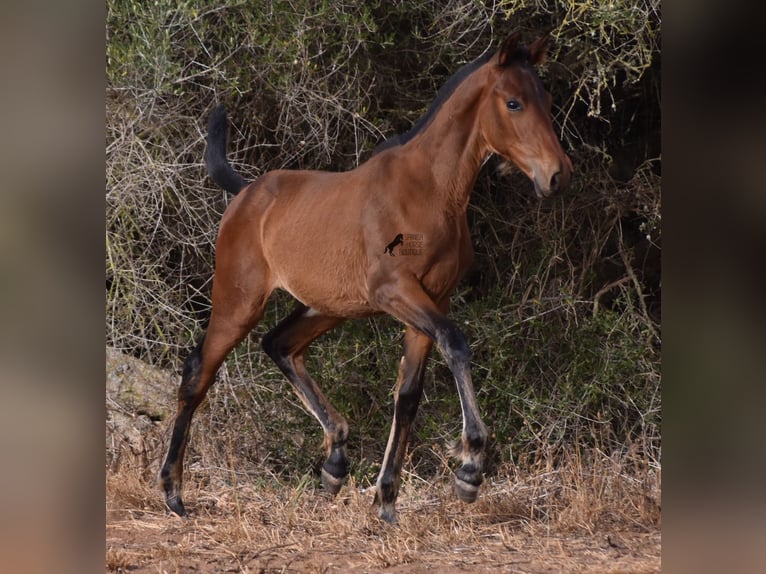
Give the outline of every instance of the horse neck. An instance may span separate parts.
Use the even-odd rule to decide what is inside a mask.
[[[480,68],[461,83],[451,97],[447,99],[420,135],[411,142],[422,156],[431,173],[435,186],[434,195],[444,202],[448,210],[465,213],[474,184],[479,171],[489,153],[489,149],[478,126],[479,109],[485,82],[482,74],[486,74],[485,68]]]

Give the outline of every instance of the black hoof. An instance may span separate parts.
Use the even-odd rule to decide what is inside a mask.
[[[378,514],[379,518],[389,524],[397,524],[398,520],[397,519],[395,505],[395,501],[383,502],[380,493],[380,487],[377,486],[373,502],[373,507],[378,507]]]
[[[477,500],[479,487],[465,482],[458,479],[456,479],[454,485],[454,491],[459,500],[468,503],[472,503]]]
[[[186,517],[186,511],[183,502],[180,497],[174,496],[166,497],[166,504],[170,510],[176,514],[181,517]]]
[[[330,455],[323,465],[321,471],[321,478],[323,486],[326,490],[332,494],[337,494],[340,490],[348,473],[348,462],[341,447],[335,446]]]
[[[468,503],[473,503],[477,498],[480,486],[483,480],[481,473],[472,465],[467,465],[458,469],[455,476],[454,489],[456,496],[462,501]]]
[[[163,468],[160,474],[160,485],[165,495],[165,501],[168,508],[177,515],[182,517],[186,515],[185,508],[180,494],[181,490],[180,484],[178,484],[172,480],[171,473],[167,468]]]
[[[389,524],[394,525],[398,522],[395,509],[392,503],[389,505],[381,505],[379,512],[379,517],[385,522]]]

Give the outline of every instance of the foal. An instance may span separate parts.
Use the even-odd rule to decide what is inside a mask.
[[[216,264],[212,292],[212,311],[207,331],[184,364],[173,433],[160,478],[170,510],[185,515],[182,493],[183,459],[193,413],[203,399],[226,355],[255,327],[274,288],[289,291],[299,302],[295,310],[262,338],[262,346],[291,383],[297,395],[322,426],[327,457],[321,471],[323,484],[332,494],[338,492],[347,473],[346,443],[350,427],[342,415],[330,404],[305,368],[303,354],[311,342],[346,319],[388,313],[406,326],[396,387],[394,416],[374,498],[382,520],[396,522],[396,501],[408,436],[420,400],[426,359],[434,342],[454,375],[462,411],[462,438],[454,453],[461,461],[454,480],[455,494],[463,501],[474,502],[483,479],[481,462],[488,433],[479,413],[471,381],[469,344],[456,324],[447,317],[449,297],[474,258],[466,215],[473,184],[484,161],[494,152],[514,163],[530,178],[540,199],[567,188],[572,168],[551,126],[551,100],[532,67],[545,59],[546,35],[524,48],[514,32],[496,53],[488,53],[462,68],[445,85],[424,117],[407,133],[384,142],[364,164],[346,173],[280,170],[269,172],[247,184],[226,159],[226,110],[220,105],[210,115],[205,160],[211,179],[235,196],[222,218],[216,246]],[[334,250],[323,249],[332,228]]]

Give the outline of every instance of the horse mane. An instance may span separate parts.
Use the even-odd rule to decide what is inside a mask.
[[[491,49],[486,52],[471,62],[464,65],[453,74],[438,91],[436,96],[426,112],[420,118],[407,132],[395,135],[386,139],[375,147],[372,153],[373,156],[386,149],[397,146],[406,144],[425,128],[433,117],[443,104],[454,92],[464,79],[490,60],[496,51]]]

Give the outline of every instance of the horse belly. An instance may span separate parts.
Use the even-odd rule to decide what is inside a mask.
[[[356,242],[338,242],[322,239],[310,240],[311,235],[307,234],[304,240],[287,241],[283,236],[281,244],[278,236],[267,249],[266,254],[270,267],[276,279],[276,286],[287,291],[304,304],[326,314],[347,317],[359,317],[369,315],[371,310],[368,302],[364,256]]]

